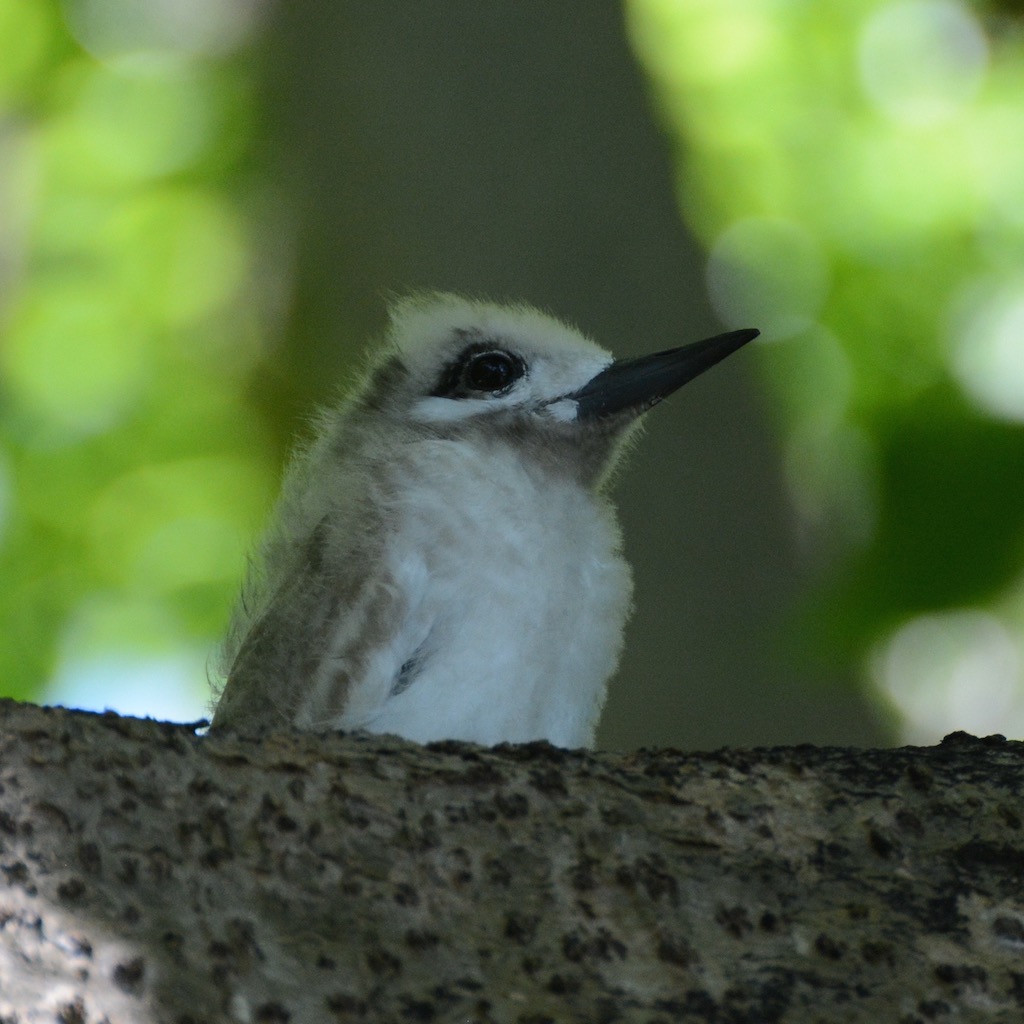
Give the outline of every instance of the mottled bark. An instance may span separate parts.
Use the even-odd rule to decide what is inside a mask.
[[[1018,1021],[1024,1018],[1024,744],[955,735],[939,747],[880,750],[801,748],[690,754],[665,749],[625,754],[568,752],[541,744],[483,749],[457,743],[425,747],[377,736],[276,734],[263,739],[196,737],[188,727],[0,702],[0,1007],[3,1024],[246,1021],[671,1022]]]

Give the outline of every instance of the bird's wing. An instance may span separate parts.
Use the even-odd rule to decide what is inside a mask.
[[[214,728],[227,726],[252,733],[288,724],[312,730],[345,727],[345,713],[355,694],[362,708],[386,701],[417,643],[401,636],[407,601],[383,569],[379,552],[331,554],[326,520],[311,535],[299,560],[285,573],[262,612],[255,617],[240,642],[212,722]]]

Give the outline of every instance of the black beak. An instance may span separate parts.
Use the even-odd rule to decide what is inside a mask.
[[[657,403],[759,335],[757,329],[743,329],[730,332],[685,346],[637,358],[615,361],[571,396],[577,403],[577,420],[598,419],[629,411],[639,414]]]

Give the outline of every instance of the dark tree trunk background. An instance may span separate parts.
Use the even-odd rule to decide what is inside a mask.
[[[0,713],[0,1013],[3,1024],[207,1024],[213,1022],[419,1021],[510,1024],[575,1021],[693,1023],[1011,1021],[1024,1020],[1024,744],[956,735],[934,749],[852,750],[807,747],[695,754],[666,750],[622,754],[564,751],[542,744],[487,749],[454,743],[423,747],[391,738],[281,733],[257,741],[235,736],[198,737],[186,726],[3,702]]]

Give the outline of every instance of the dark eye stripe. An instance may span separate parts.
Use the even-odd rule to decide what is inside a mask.
[[[501,348],[493,341],[480,340],[464,348],[450,365],[446,367],[431,395],[455,399],[473,396],[505,394],[526,371],[525,363],[519,356]]]

